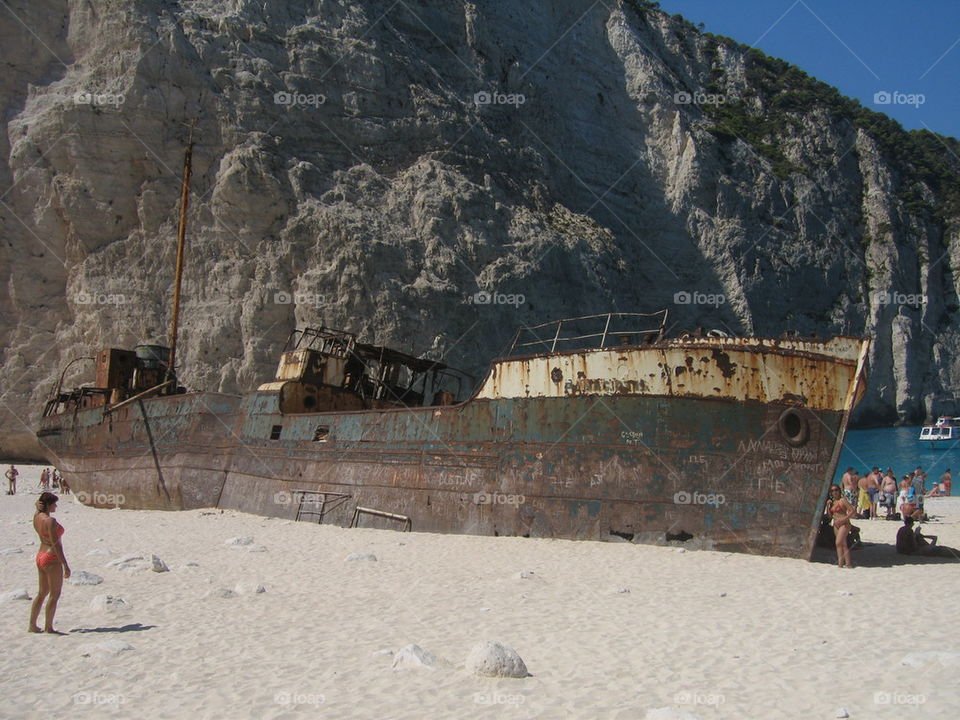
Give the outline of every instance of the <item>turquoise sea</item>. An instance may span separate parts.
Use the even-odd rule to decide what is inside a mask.
[[[851,466],[862,473],[877,465],[883,471],[892,466],[898,480],[920,465],[927,474],[927,491],[947,469],[960,470],[960,440],[943,447],[931,448],[929,443],[920,443],[918,439],[921,428],[917,426],[848,431],[837,468],[836,479],[837,483],[846,468]]]

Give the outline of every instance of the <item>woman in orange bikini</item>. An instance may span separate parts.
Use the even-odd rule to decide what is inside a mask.
[[[837,485],[831,485],[829,492],[829,497],[826,507],[826,513],[832,517],[836,541],[836,548],[839,567],[853,568],[847,540],[852,524],[851,520],[857,511],[841,493],[841,488]]]
[[[53,621],[61,591],[64,578],[70,578],[71,572],[63,552],[60,538],[65,530],[52,516],[56,509],[58,497],[50,492],[43,492],[36,503],[37,511],[33,518],[33,525],[41,540],[41,544],[36,559],[39,576],[39,590],[32,604],[29,631],[37,633],[42,632],[36,623],[45,598],[47,602],[43,632],[63,635],[53,629]]]

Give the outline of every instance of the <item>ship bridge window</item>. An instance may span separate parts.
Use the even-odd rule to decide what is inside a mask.
[[[318,442],[326,442],[328,439],[330,431],[330,427],[325,425],[321,425],[316,428],[313,438],[313,441]]]
[[[280,439],[280,437],[282,430],[283,425],[273,425],[271,429],[270,438],[272,440],[276,440]]]

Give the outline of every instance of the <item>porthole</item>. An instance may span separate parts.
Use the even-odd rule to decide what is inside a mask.
[[[782,439],[788,444],[793,447],[800,447],[806,444],[809,440],[810,430],[808,419],[795,408],[787,408],[780,416],[778,422],[778,429]]]

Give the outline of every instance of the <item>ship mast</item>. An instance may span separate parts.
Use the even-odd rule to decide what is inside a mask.
[[[197,120],[193,120],[189,125],[189,137],[184,159],[179,216],[178,239],[171,325],[169,337],[169,353],[166,376],[165,380],[170,381],[175,379],[174,371],[175,367],[179,312],[185,242],[186,220],[189,198],[193,144],[193,131]],[[176,392],[175,385],[171,392]]]

